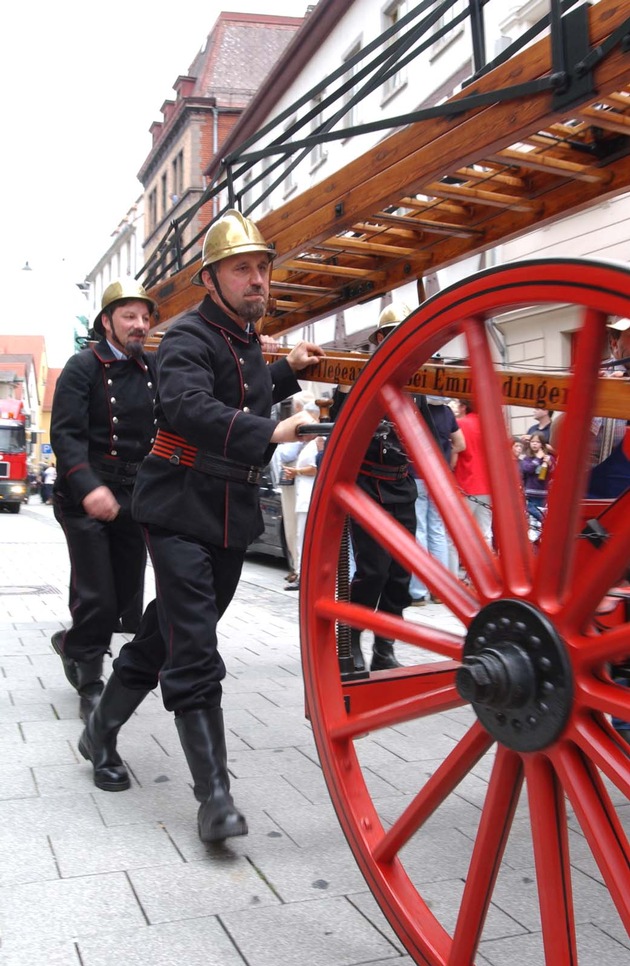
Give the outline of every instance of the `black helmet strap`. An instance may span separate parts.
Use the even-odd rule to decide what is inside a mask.
[[[224,295],[221,289],[216,271],[215,272],[214,262],[204,267],[209,271],[215,288],[224,305],[235,315],[238,317],[238,312],[231,304]]]

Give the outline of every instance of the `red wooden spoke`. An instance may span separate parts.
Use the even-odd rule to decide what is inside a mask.
[[[539,899],[544,945],[547,963],[559,966],[573,966],[578,962],[575,933],[571,876],[569,858],[566,810],[560,784],[548,760],[540,754],[525,761],[534,851],[538,881],[544,884],[544,889],[539,890]]]
[[[480,725],[476,723],[428,780],[412,802],[395,822],[374,850],[374,860],[381,862],[390,862],[409,839],[447,798],[493,743],[492,739]]]
[[[613,805],[599,774],[575,748],[568,747],[560,749],[554,760],[568,797],[574,809],[610,893],[626,929],[630,934],[630,845]]]
[[[322,598],[317,601],[315,608],[317,614],[360,629],[367,627],[383,637],[396,639],[454,660],[461,660],[463,640],[460,636],[415,624],[400,618],[377,611],[372,611],[360,605],[329,599]]]
[[[352,487],[346,484],[338,484],[334,491],[334,497],[339,506],[367,532],[384,547],[410,572],[417,572],[426,575],[429,584],[447,596],[454,612],[463,621],[471,614],[471,595],[462,588],[460,584],[420,547],[412,536],[380,506],[356,486]]]
[[[630,798],[630,774],[628,769],[627,752],[627,745],[622,739],[618,737],[606,719],[583,716],[575,719],[574,725],[571,736],[577,746],[593,763],[619,790],[626,798]]]
[[[571,595],[564,605],[563,616],[567,629],[578,630],[582,628],[609,589],[615,586],[624,576],[629,564],[630,530],[630,492],[627,491],[606,511],[596,518],[608,535],[600,546],[595,546],[584,539],[580,540],[576,553],[576,562]]]
[[[471,368],[475,374],[475,398],[482,430],[482,441],[490,477],[493,520],[493,533],[504,576],[503,595],[516,595],[525,593],[531,588],[531,546],[528,540],[523,503],[516,466],[508,440],[500,390],[489,348],[484,319],[478,317],[465,320],[464,325],[469,351]]]
[[[541,602],[559,600],[564,597],[570,580],[576,544],[572,537],[579,529],[579,513],[585,490],[588,459],[584,456],[590,454],[590,424],[593,413],[595,389],[601,354],[602,341],[606,317],[600,311],[588,310],[584,313],[583,324],[577,342],[577,353],[572,382],[573,386],[570,396],[570,407],[559,430],[558,461],[549,495],[546,525],[541,543],[537,574],[537,593]],[[561,545],[564,550],[559,559],[558,549]]]
[[[620,664],[628,655],[628,642],[630,638],[630,627],[629,623],[623,623],[610,630],[580,638],[576,638],[578,651],[575,656],[576,665],[581,671],[586,672],[594,667],[601,667],[605,661]]]
[[[484,954],[487,911],[510,868],[503,858],[514,837],[519,847],[526,826],[513,816],[528,803],[542,941],[547,966],[576,966],[579,956],[565,797],[569,800],[623,925],[630,928],[630,850],[609,785],[622,797],[630,795],[630,747],[611,725],[611,715],[630,721],[630,689],[613,682],[614,667],[630,656],[630,605],[617,607],[619,583],[630,570],[630,491],[615,501],[584,501],[589,470],[590,423],[598,408],[597,377],[608,316],[630,316],[630,271],[621,266],[593,262],[534,260],[481,273],[429,299],[385,340],[354,386],[328,443],[311,502],[301,578],[300,622],[306,703],[324,775],[339,821],[367,884],[414,962],[427,966],[470,966]],[[511,452],[504,405],[487,326],[504,313],[530,304],[541,310],[547,305],[572,307],[579,336],[546,517],[535,548],[528,540],[523,499]],[[405,388],[414,373],[456,336],[466,343],[473,391],[489,462],[494,545],[488,547],[446,463]],[[465,581],[445,569],[357,485],[356,479],[371,437],[383,418],[391,421],[444,520],[467,572]],[[344,523],[350,517],[443,600],[448,626],[427,624],[422,612],[406,610],[400,618],[341,600],[337,576]],[[425,867],[436,830],[467,801],[468,781],[476,788],[486,774],[491,775],[464,869],[445,857],[440,879],[458,884],[448,927],[433,911],[432,876]],[[354,675],[339,660],[337,634],[351,626],[394,641],[404,668]],[[377,764],[384,748],[402,743],[419,761],[405,772],[407,796],[400,800],[373,792],[375,772],[391,786],[397,781]]]
[[[578,679],[575,699],[576,707],[585,706],[592,711],[598,711],[604,714],[608,714],[625,720],[630,718],[630,691],[617,685],[599,680],[592,676],[585,675]]]
[[[444,457],[410,397],[385,386],[381,395],[390,412],[396,412],[395,421],[412,462],[419,467],[428,489],[443,519],[448,519],[454,540],[462,560],[479,592],[488,599],[498,596],[500,589],[498,566],[490,549],[480,537],[480,532],[467,504],[445,462]],[[428,586],[432,586],[429,573],[428,575]]]
[[[490,781],[465,887],[454,937],[451,959],[453,963],[466,963],[474,961],[483,926],[514,816],[521,789],[523,771],[520,757],[503,748],[499,748]]]

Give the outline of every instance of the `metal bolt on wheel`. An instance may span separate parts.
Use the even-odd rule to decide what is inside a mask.
[[[520,887],[530,899],[531,964],[577,966],[582,892],[587,879],[607,901],[606,921],[618,936],[630,932],[630,848],[627,839],[630,749],[611,726],[611,716],[630,721],[630,689],[613,682],[610,669],[630,656],[628,607],[614,626],[602,626],[597,615],[603,599],[625,579],[630,563],[630,491],[604,507],[585,502],[592,417],[598,415],[598,374],[609,316],[630,316],[630,273],[624,266],[577,260],[534,260],[480,273],[428,300],[383,343],[358,380],[330,438],[313,496],[306,535],[300,613],[306,700],[325,779],[341,825],[360,868],[379,905],[414,962],[428,966],[473,965],[511,910],[510,900]],[[573,306],[578,333],[548,506],[539,540],[532,544],[504,415],[504,399],[493,356],[489,322],[523,306],[554,307]],[[406,387],[413,374],[457,336],[463,341],[489,465],[493,516],[493,546],[488,546]],[[393,421],[445,522],[467,575],[465,582],[441,566],[357,487],[355,478],[372,434],[383,418]],[[418,573],[451,618],[450,629],[440,630],[407,611],[400,619],[339,600],[335,578],[345,518],[352,517],[409,570]],[[355,680],[340,673],[336,636],[340,625],[363,628],[396,641],[406,667]],[[463,827],[454,828],[453,812],[464,816]],[[404,789],[404,802],[386,791]]]

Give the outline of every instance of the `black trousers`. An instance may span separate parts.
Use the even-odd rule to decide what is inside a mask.
[[[351,519],[350,530],[356,568],[350,587],[350,601],[400,617],[403,611],[410,603],[409,587],[410,575],[388,552],[382,545],[378,543]],[[415,506],[414,502],[397,504],[387,504],[382,507],[392,516],[415,538],[416,523]]]
[[[124,645],[114,663],[114,672],[126,687],[139,690],[153,690],[159,682],[165,707],[177,713],[201,707],[219,707],[226,669],[218,649],[217,624],[234,596],[241,574],[245,551],[241,549],[227,549],[150,525],[144,532],[155,573],[157,598],[146,609],[138,632],[133,640]]]
[[[116,496],[122,508],[114,522],[104,522],[93,519],[73,508],[66,509],[62,503],[55,502],[54,510],[56,518],[64,530],[70,558],[69,606],[73,625],[65,632],[63,645],[64,653],[75,660],[90,661],[103,655],[109,648],[112,634],[118,627],[119,621],[126,630],[133,632],[139,627],[143,607],[144,577],[147,556],[142,529],[130,516],[130,494],[116,492]]]

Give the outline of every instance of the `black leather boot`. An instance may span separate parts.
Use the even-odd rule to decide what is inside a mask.
[[[89,717],[78,744],[79,751],[85,759],[91,761],[94,767],[94,782],[97,787],[112,792],[129,789],[130,785],[129,775],[116,749],[117,735],[122,725],[127,721],[149,692],[129,689],[122,684],[116,674],[112,673],[95,708]]]
[[[396,658],[394,654],[394,642],[383,638],[375,637],[373,649],[373,653],[370,670],[374,671],[392,669],[402,667],[400,663]]]
[[[80,698],[79,716],[86,723],[103,690],[103,683],[101,679],[103,664],[103,657],[101,656],[90,661],[78,661],[64,654],[63,643],[64,631],[59,631],[52,635],[51,644],[56,653],[60,656],[67,680],[79,694]]]
[[[104,685],[101,677],[103,666],[103,657],[101,656],[88,662],[76,661],[77,683],[77,688],[80,698],[79,716],[86,724],[90,715],[95,708],[103,691]]]
[[[66,656],[63,650],[63,645],[64,631],[56,631],[51,638],[51,644],[54,651],[58,654],[61,659],[65,675],[72,687],[76,690],[78,683],[76,661]]]
[[[199,708],[176,715],[175,721],[179,736],[194,782],[194,796],[201,804],[198,813],[198,829],[201,840],[205,842],[221,841],[227,838],[248,834],[246,819],[235,806],[229,791],[230,784],[227,768],[227,755],[222,708]]]
[[[351,651],[354,662],[354,667],[355,671],[365,671],[365,663],[360,644],[361,631],[357,629],[351,628]]]

